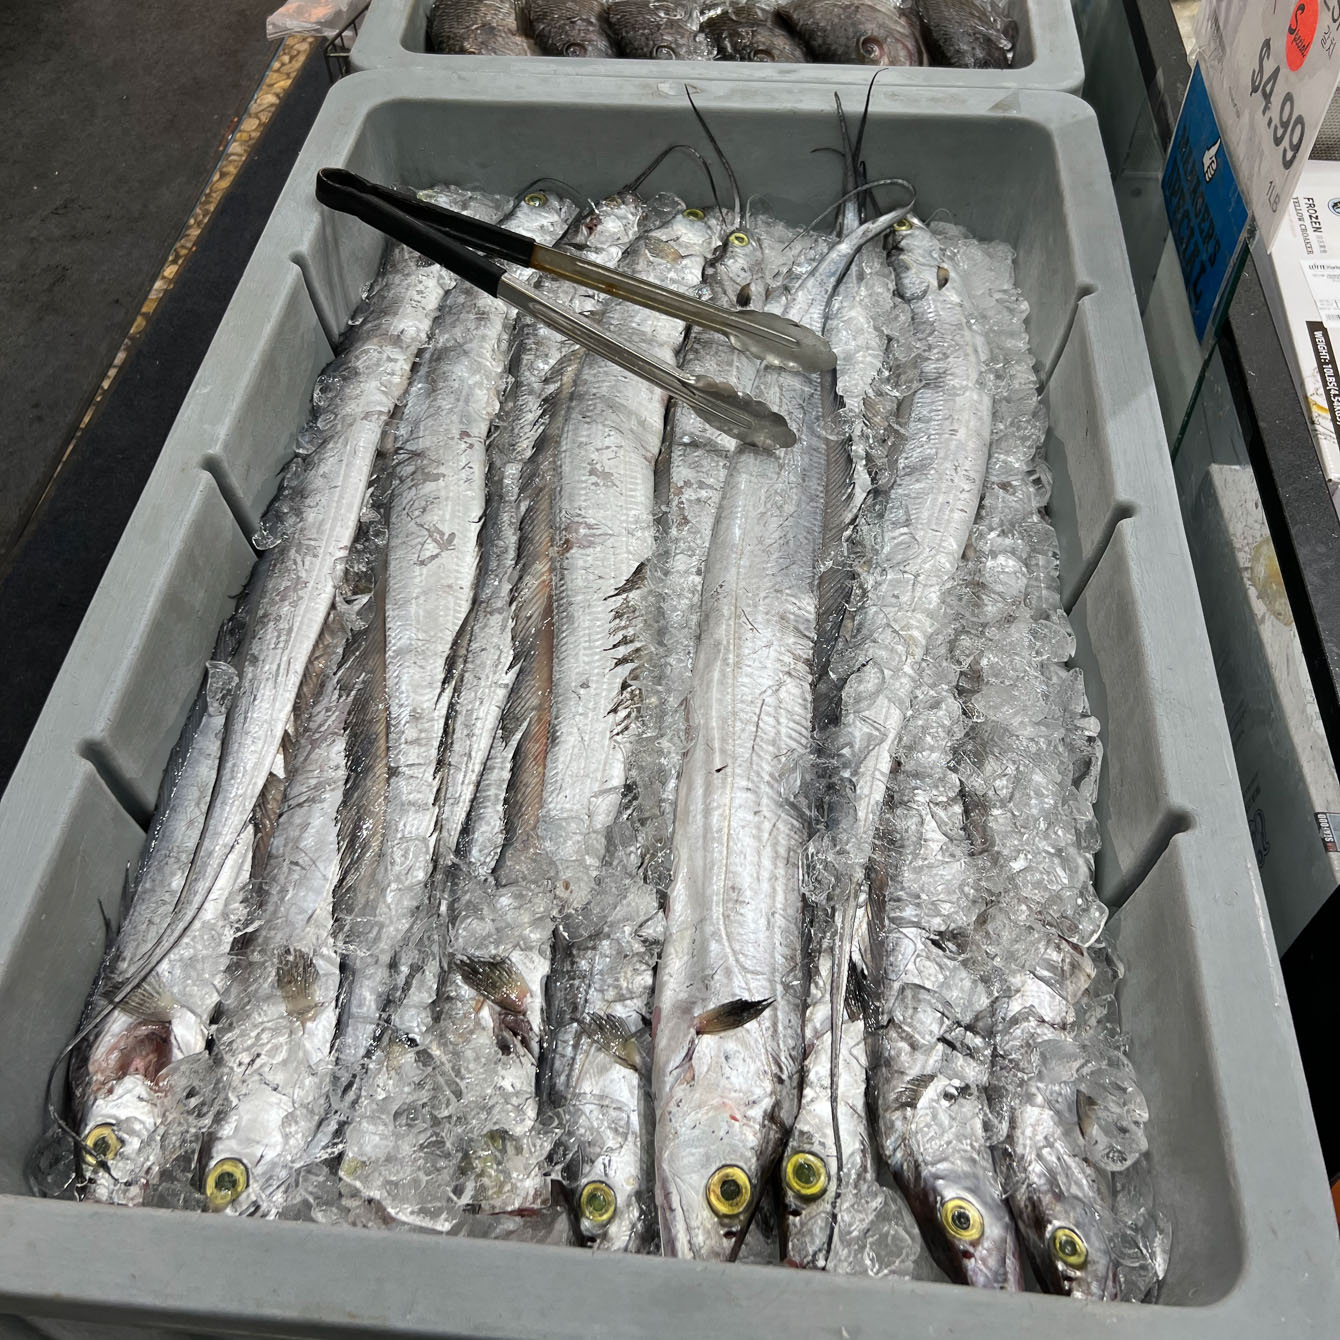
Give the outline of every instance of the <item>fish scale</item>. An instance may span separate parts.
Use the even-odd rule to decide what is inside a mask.
[[[428,23],[429,49],[442,54],[527,56],[535,52],[534,44],[521,33],[518,4],[513,0],[434,0]]]
[[[611,58],[618,54],[602,0],[529,0],[528,13],[536,41],[543,54],[554,56],[597,58]]]
[[[778,7],[778,13],[792,25],[819,61],[874,66],[919,66],[928,64],[917,14],[908,7],[879,0],[788,0]]]

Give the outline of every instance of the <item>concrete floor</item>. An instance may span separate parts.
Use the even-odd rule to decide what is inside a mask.
[[[110,5],[93,0],[5,0],[0,6],[0,168],[0,448],[0,566],[22,530],[211,171],[233,121],[245,107],[274,50],[264,37],[264,19],[279,0],[217,0],[206,4],[159,0]]]

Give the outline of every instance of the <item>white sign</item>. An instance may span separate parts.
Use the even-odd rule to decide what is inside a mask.
[[[1203,0],[1195,23],[1199,58],[1211,100],[1239,186],[1267,246],[1273,242],[1340,77],[1340,0]]]

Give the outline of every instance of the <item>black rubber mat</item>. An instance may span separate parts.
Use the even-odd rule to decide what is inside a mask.
[[[330,84],[325,64],[318,53],[307,61],[219,205],[111,387],[97,415],[76,444],[43,505],[14,552],[0,584],[0,626],[17,654],[4,657],[0,678],[0,788],[7,784],[53,681],[314,118]]]
[[[265,36],[265,17],[278,0],[228,0],[221,4],[183,4],[178,0],[136,0],[128,5],[91,0],[3,0],[0,7],[0,234],[0,404],[0,554],[7,552],[35,505],[203,187],[235,119],[244,111],[276,48]]]

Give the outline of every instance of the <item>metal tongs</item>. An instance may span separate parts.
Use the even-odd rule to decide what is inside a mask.
[[[795,435],[780,414],[722,381],[689,374],[638,352],[562,305],[551,302],[507,273],[492,257],[574,282],[724,335],[734,347],[775,366],[797,371],[824,371],[836,366],[832,348],[815,332],[778,314],[728,310],[534,242],[525,236],[426,201],[409,192],[374,183],[344,169],[326,168],[317,172],[316,199],[325,206],[354,216],[605,359],[665,390],[722,433],[747,444],[780,449],[795,445]]]

